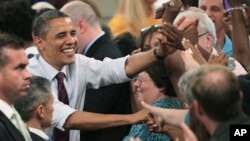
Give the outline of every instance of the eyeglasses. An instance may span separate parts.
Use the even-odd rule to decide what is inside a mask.
[[[198,35],[198,38],[205,35],[209,33],[210,32],[205,32],[203,33]]]
[[[151,79],[145,80],[141,78],[142,77],[138,75],[134,77],[133,80],[134,82],[139,81],[137,82],[141,85],[144,83],[142,82],[153,81]]]

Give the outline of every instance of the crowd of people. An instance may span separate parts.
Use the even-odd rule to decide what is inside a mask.
[[[0,2],[0,47],[0,140],[19,141],[149,141],[168,141],[172,140],[187,141],[230,141],[230,125],[239,124],[250,125],[250,82],[249,78],[250,64],[249,28],[250,20],[250,9],[248,1],[232,0],[227,0],[229,7],[225,7],[225,0],[163,0],[156,9],[154,5],[157,0],[119,0],[117,10],[107,24],[101,22],[102,14],[95,2],[91,0],[13,0]]]

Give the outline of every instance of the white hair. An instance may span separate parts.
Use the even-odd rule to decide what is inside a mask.
[[[211,19],[209,18],[207,14],[200,10],[189,9],[189,10],[184,11],[180,13],[179,14],[174,21],[175,24],[180,18],[184,16],[188,18],[189,17],[198,17],[199,23],[198,22],[198,27],[205,31],[206,32],[210,33],[212,35],[213,39],[213,45],[215,48],[217,41],[217,39],[215,26]]]

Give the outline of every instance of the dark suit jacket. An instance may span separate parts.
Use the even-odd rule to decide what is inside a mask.
[[[129,82],[125,83],[106,86],[96,90],[92,89],[88,89],[86,92],[86,96],[85,100],[84,111],[108,114],[126,114],[131,113],[130,96],[129,91]],[[86,54],[86,56],[94,58],[98,60],[103,60],[106,56],[113,59],[117,58],[122,57],[121,51],[116,47],[112,41],[107,35],[103,35],[90,47]],[[92,131],[81,131],[81,140],[86,141],[118,141],[123,139],[123,137],[127,135],[129,131],[131,126],[118,126],[120,127],[109,128],[100,130]]]
[[[25,141],[25,140],[22,134],[21,133],[8,118],[0,111],[0,141]]]
[[[38,135],[32,132],[29,132],[33,141],[47,141]]]

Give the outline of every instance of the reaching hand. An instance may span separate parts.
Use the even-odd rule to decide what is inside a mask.
[[[183,132],[184,136],[184,140],[187,141],[198,141],[197,137],[195,135],[192,131],[186,124],[182,122],[180,125],[181,128]]]
[[[182,49],[182,50],[184,49],[181,43],[181,42],[183,38],[183,32],[179,30],[171,24],[169,23],[167,23],[163,25],[162,28],[161,32],[166,39],[166,40],[160,42],[163,44],[163,45],[176,50],[177,49]]]
[[[224,53],[220,52],[218,52],[218,55],[212,55],[214,54],[210,55],[208,62],[210,64],[216,64],[227,65],[227,62],[228,58]]]
[[[184,109],[165,109],[156,107],[149,105],[142,101],[141,103],[144,108],[148,109],[153,116],[155,120],[158,120],[154,123],[157,123],[159,127],[163,127],[166,124],[177,126],[178,126],[181,121],[184,121],[184,118],[188,110]]]
[[[164,9],[165,9],[163,14],[162,17],[163,23],[173,23],[174,20],[179,13],[180,10],[182,6],[182,4],[181,0],[171,0],[168,2],[163,4]]]
[[[181,52],[181,57],[182,57],[186,67],[186,69],[190,70],[188,69],[196,68],[203,64],[206,64],[207,63],[206,60],[205,60],[197,46],[193,46],[190,42],[190,41],[184,38],[182,42],[183,45],[186,50]]]

